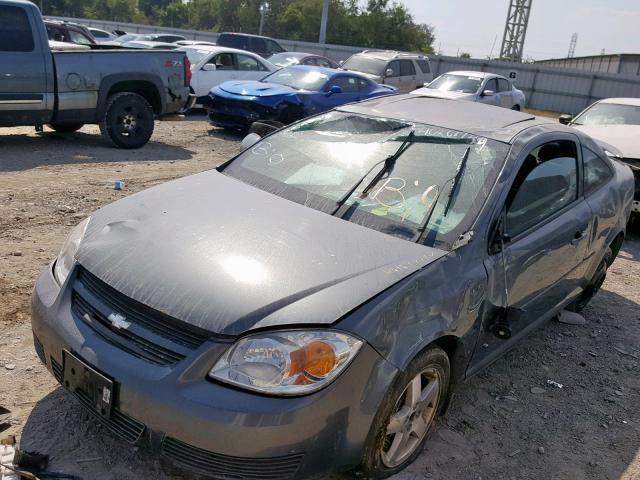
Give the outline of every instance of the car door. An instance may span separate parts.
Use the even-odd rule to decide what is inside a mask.
[[[413,61],[404,59],[406,60],[400,60],[400,76],[401,74],[400,83],[401,87],[400,88],[402,93],[407,93],[412,91],[420,87],[419,82],[417,78],[417,73]]]
[[[196,96],[200,97],[208,95],[210,90],[214,87],[226,81],[233,80],[238,78],[238,72],[235,65],[234,53],[222,52],[210,56],[208,60],[204,63],[198,72],[194,77],[196,81],[192,83]]]
[[[266,55],[269,56],[274,55],[272,54],[280,53],[285,51],[278,43],[273,40],[269,39],[265,39],[266,49]]]
[[[577,295],[585,285],[585,259],[592,220],[592,213],[582,194],[579,146],[572,135],[547,135],[544,141],[534,143],[523,149],[519,157],[520,167],[508,182],[510,189],[503,191],[494,225],[502,225],[502,229],[495,229],[490,238],[505,238],[500,243],[490,239],[490,255],[484,260],[488,276],[488,303],[506,308],[506,321],[512,338],[516,338],[556,311]],[[474,363],[481,362],[482,358],[507,348],[511,342],[493,335],[490,329],[485,328],[478,343],[481,347],[474,354]],[[500,231],[505,235],[496,235]]]
[[[499,105],[500,99],[498,89],[497,78],[493,77],[486,80],[480,90],[480,93],[478,101],[485,104],[492,105]],[[494,93],[488,95],[484,93],[489,91]]]
[[[503,78],[497,78],[499,97],[499,106],[510,109],[514,104],[514,100],[511,85],[509,81]]]
[[[361,94],[359,78],[351,75],[336,75],[325,86],[325,92],[321,95],[316,97],[321,109],[326,110],[348,103],[361,100],[363,95]],[[339,86],[342,93],[329,93],[332,87]]]
[[[251,45],[250,51],[251,51],[265,58],[271,56],[267,49],[267,44],[263,38],[255,37],[250,37],[250,41]]]
[[[243,80],[260,80],[269,73],[269,69],[260,60],[249,55],[241,54],[235,54],[235,63],[237,67],[237,78]]]
[[[37,30],[34,18],[30,18],[23,6],[0,5],[0,125],[26,125],[46,123],[49,119],[53,105],[52,82],[52,71],[46,71],[51,65],[50,52],[43,49],[44,38],[36,40]]]
[[[400,73],[400,63],[397,59],[388,63],[386,68],[384,72],[384,76],[383,83],[389,85],[393,86],[399,89],[401,85],[400,80],[401,80]]]

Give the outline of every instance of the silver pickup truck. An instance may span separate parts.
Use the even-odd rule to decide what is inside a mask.
[[[51,51],[40,11],[33,3],[22,0],[0,0],[0,127],[33,125],[40,131],[45,123],[58,132],[72,132],[77,130],[84,124],[98,124],[102,133],[119,148],[139,148],[147,143],[153,132],[155,118],[184,111],[191,107],[195,99],[190,93],[190,64],[183,51],[146,51],[122,49]]]

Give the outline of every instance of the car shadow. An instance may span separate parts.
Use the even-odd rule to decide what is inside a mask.
[[[4,135],[0,131],[0,172],[13,172],[27,170],[42,166],[77,164],[125,162],[139,160],[150,161],[173,161],[188,160],[193,157],[193,152],[187,149],[151,140],[148,144],[141,148],[132,150],[118,149],[100,135],[81,132],[70,133],[66,134],[48,131],[34,136],[26,133],[20,133]]]

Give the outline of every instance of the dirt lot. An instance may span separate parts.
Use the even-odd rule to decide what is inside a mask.
[[[124,445],[87,416],[40,364],[31,344],[29,300],[35,278],[56,254],[69,228],[100,206],[166,180],[212,168],[238,151],[238,137],[210,129],[201,118],[193,117],[182,123],[159,123],[151,144],[138,151],[115,150],[97,135],[96,127],[86,127],[75,135],[35,134],[31,128],[0,129],[0,404],[14,412],[12,424],[2,435],[19,434],[23,448],[49,453],[53,470],[79,475],[86,480],[151,478],[161,480],[183,478],[167,472],[149,452]],[[489,369],[460,387],[449,411],[432,434],[422,457],[395,479],[559,479],[640,479],[640,287],[640,239],[636,233],[625,245],[603,288],[585,314],[587,324],[579,327],[550,322]],[[122,192],[112,189],[113,180],[123,180],[128,184]],[[547,384],[548,379],[561,383],[563,389]],[[531,393],[534,387],[545,389],[543,393]]]

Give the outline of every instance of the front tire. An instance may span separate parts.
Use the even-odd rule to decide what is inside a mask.
[[[614,260],[614,254],[610,247],[599,265],[593,277],[585,289],[580,296],[566,307],[566,310],[578,313],[582,311],[589,303],[598,292],[605,281],[608,268]]]
[[[104,115],[100,124],[100,129],[103,135],[107,136],[115,146],[125,149],[134,149],[142,147],[148,142],[154,131],[154,113],[152,108],[145,98],[137,94],[129,92],[122,92],[114,95],[108,99]]]
[[[520,111],[521,110],[520,106],[516,104],[517,105],[513,105],[512,107],[512,110],[516,111]]]
[[[361,464],[355,469],[356,476],[372,479],[382,479],[399,472],[413,462],[422,450],[426,438],[434,423],[435,419],[443,409],[449,391],[450,381],[450,365],[448,355],[437,346],[432,346],[416,356],[404,372],[400,373],[385,397],[372,426],[365,448]]]
[[[52,123],[48,126],[57,132],[62,133],[71,133],[75,132],[81,128],[85,125],[81,123]]]

